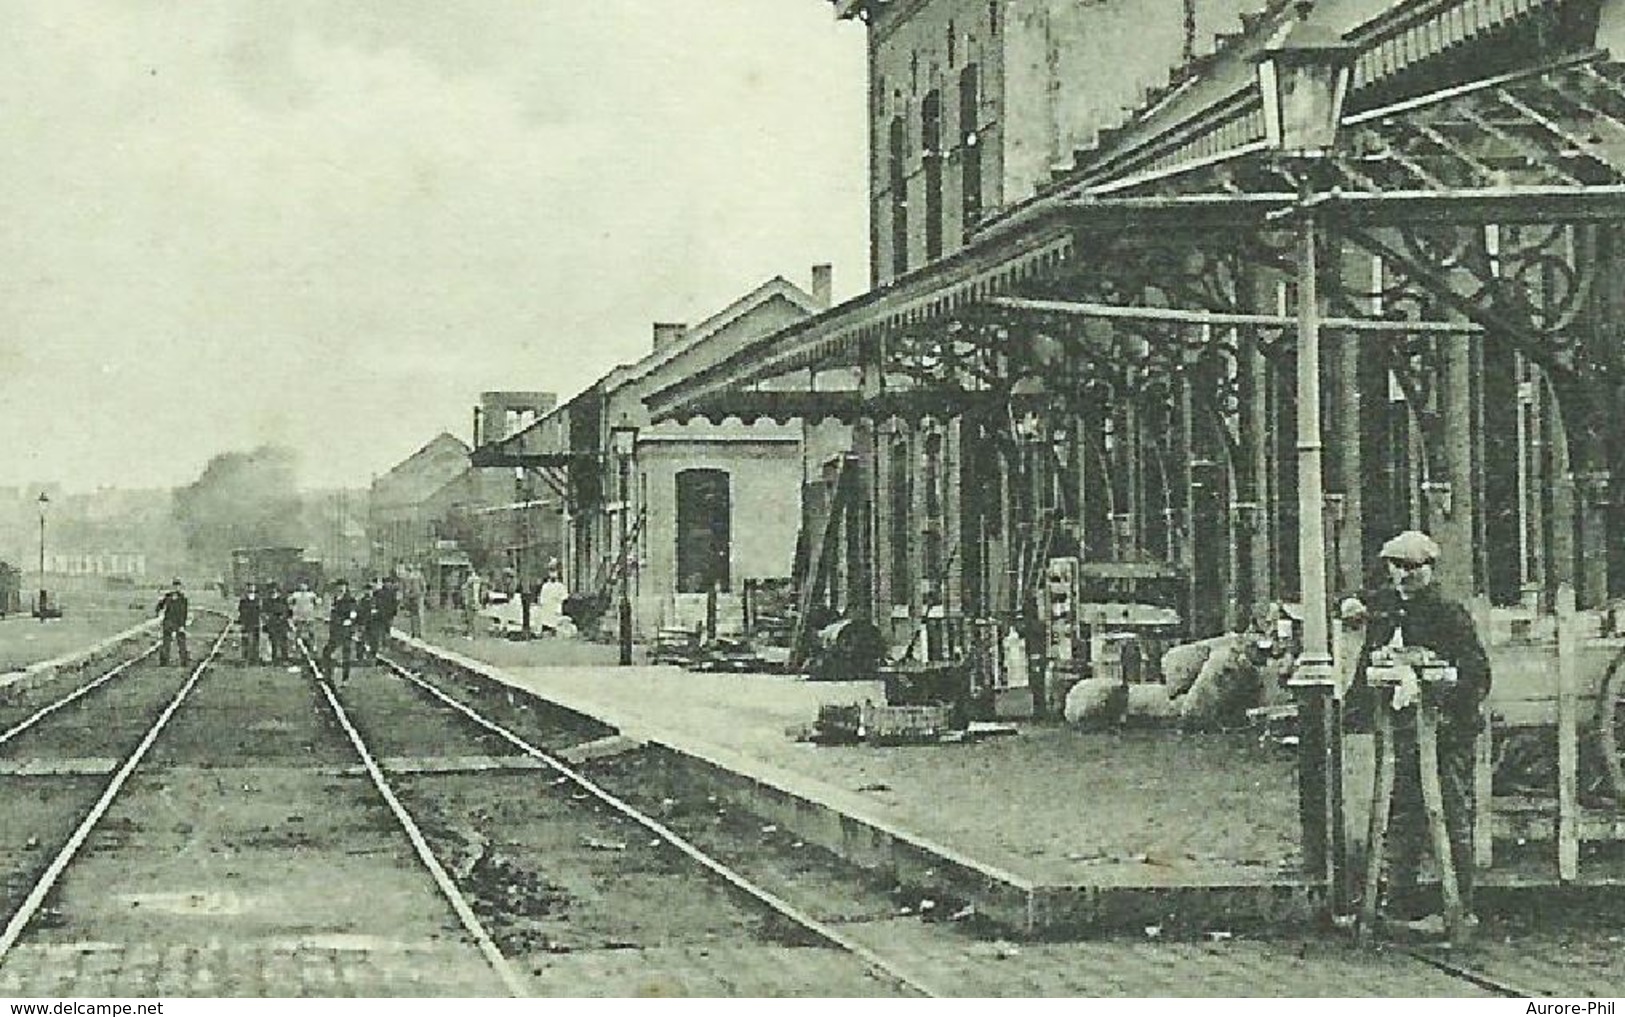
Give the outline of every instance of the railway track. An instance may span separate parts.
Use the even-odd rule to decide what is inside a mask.
[[[1227,954],[1196,945],[1108,942],[1033,944],[999,952],[996,964],[966,961],[988,945],[958,928],[887,918],[884,898],[867,917],[820,918],[805,903],[852,877],[832,870],[800,886],[784,884],[734,832],[651,811],[635,770],[570,764],[565,749],[605,733],[547,715],[546,706],[508,690],[384,662],[337,688],[309,656],[300,670],[223,666],[231,630],[224,626],[196,666],[182,673],[151,668],[152,646],[63,692],[35,690],[0,704],[0,764],[26,746],[47,763],[34,777],[13,765],[0,779],[60,788],[59,813],[71,797],[73,820],[41,824],[36,838],[53,848],[24,851],[14,839],[34,808],[33,793],[11,794],[0,851],[13,873],[0,945],[0,994],[221,995],[471,995],[694,990],[709,994],[1016,995],[1163,994],[1224,985],[1216,994],[1247,994],[1269,983],[1236,980],[1237,961],[1267,968],[1288,958],[1292,940],[1236,944]],[[1358,970],[1379,971],[1394,979],[1354,991],[1488,994],[1511,998],[1553,994],[1555,983],[1500,951],[1446,951],[1390,942],[1379,954],[1313,945],[1311,960],[1359,987]],[[1186,970],[1170,983],[1148,969]],[[1210,956],[1231,974],[1202,973]]]
[[[403,880],[404,863],[371,878],[379,893],[334,891],[334,879],[368,872],[379,855],[401,864],[408,859],[396,833],[373,830],[367,816],[376,806],[340,768],[348,761],[315,708],[318,692],[303,671],[257,666],[222,667],[233,628],[225,625],[177,687],[171,673],[148,667],[151,647],[10,725],[2,745],[33,750],[7,779],[34,782],[8,797],[8,831],[21,835],[18,820],[45,820],[15,854],[13,906],[0,933],[0,993],[21,995],[491,995],[507,986],[460,957],[465,950],[421,874]],[[330,803],[349,815],[328,822],[328,853],[301,867],[296,859],[320,837],[291,836],[267,818],[296,823]],[[134,748],[114,759],[81,755],[128,742],[132,725],[115,721],[134,698],[152,700],[162,692],[163,706],[149,723],[144,717]],[[30,787],[54,807],[16,814],[18,804],[35,800]],[[55,845],[70,811],[72,828],[38,865],[40,842]],[[378,921],[353,920],[370,907],[385,913]],[[98,787],[87,809],[85,786],[93,777]],[[419,938],[396,943],[388,933],[402,931]]]
[[[172,695],[113,774],[111,779],[40,873],[32,879],[30,887],[0,930],[0,965],[5,960],[96,826],[111,807],[170,720],[193,690],[224,644],[231,628],[225,625],[176,692]],[[7,729],[0,737],[0,744],[8,743],[36,728],[43,721],[129,671],[155,654],[158,647],[153,645],[87,683],[41,707]]]
[[[416,693],[414,698],[456,718],[459,723],[480,736],[473,748],[489,759],[498,751],[507,751],[532,764],[520,773],[532,795],[538,786],[549,790],[549,797],[580,814],[585,806],[611,816],[609,825],[599,816],[581,820],[606,832],[583,838],[587,850],[649,854],[664,852],[669,857],[659,864],[670,869],[675,858],[691,870],[686,874],[674,868],[669,872],[683,895],[692,895],[688,881],[699,875],[770,916],[777,930],[769,938],[786,938],[782,929],[793,929],[793,941],[810,941],[846,957],[863,969],[880,984],[857,983],[871,994],[884,994],[886,989],[906,995],[932,996],[938,994],[926,981],[889,959],[757,884],[658,821],[603,788],[553,754],[394,661],[383,660],[390,673]],[[398,805],[403,797],[428,798],[420,786],[410,795],[398,795],[377,763],[378,753],[369,746],[353,724],[346,713],[345,723],[380,793]],[[473,913],[476,909],[453,885],[441,884],[471,933],[490,951],[496,950],[494,937]],[[405,807],[397,807],[396,816],[408,829],[428,865],[443,874],[449,866],[434,859],[425,839]],[[346,710],[339,700],[357,695],[361,682],[351,681],[341,698],[323,676],[320,680],[336,711]],[[396,739],[405,707],[396,699],[387,707]],[[350,713],[383,712],[375,685],[371,711],[352,706]],[[543,854],[539,861],[544,869],[559,863]],[[420,785],[434,779],[430,774],[412,778]]]
[[[493,734],[601,802],[669,842],[695,854],[708,869],[714,864],[717,875],[772,907],[796,921],[806,916],[802,910],[740,873],[622,799],[580,771],[515,730],[489,718],[478,707],[447,693],[446,687],[458,685],[459,679],[433,681],[398,662],[387,662],[395,676]],[[805,927],[820,938],[825,930],[833,931],[841,948],[856,947],[855,953],[915,992],[932,995],[960,994],[981,989],[955,985],[953,977],[940,975],[939,970],[953,968],[966,952],[966,937],[946,935],[938,945],[922,947],[917,937],[911,945],[909,962],[888,958],[883,950],[865,944],[849,930],[814,921]],[[1499,972],[1491,958],[1482,958],[1471,951],[1390,942],[1382,944],[1382,950],[1404,970],[1406,964],[1435,973],[1432,985],[1438,987],[1437,975],[1462,987],[1462,991],[1514,998],[1551,995],[1552,987],[1534,988],[1514,976]],[[940,963],[919,964],[921,953],[936,953]],[[513,690],[492,691],[512,704]]]

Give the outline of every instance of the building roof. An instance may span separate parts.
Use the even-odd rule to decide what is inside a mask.
[[[654,350],[634,363],[616,367],[602,378],[606,391],[613,391],[626,384],[642,379],[718,333],[752,310],[778,298],[784,298],[809,316],[823,310],[811,295],[781,276],[775,276],[739,298],[720,311],[687,330],[681,337],[661,349]]]
[[[1152,90],[1121,126],[1103,131],[1095,148],[1078,152],[1073,167],[1062,172],[1047,193],[1060,188],[1095,187],[1122,178],[1214,158],[1262,140],[1264,131],[1255,67],[1267,43],[1295,14],[1296,0],[1268,0],[1264,11],[1242,19],[1243,31],[1223,38],[1214,53],[1199,56],[1173,71],[1166,87]],[[1350,100],[1351,113],[1404,98],[1408,81],[1411,94],[1429,93],[1448,83],[1452,74],[1467,82],[1507,69],[1488,65],[1486,42],[1517,34],[1519,59],[1527,66],[1543,46],[1555,58],[1565,43],[1530,30],[1531,18],[1563,5],[1557,0],[1317,0],[1309,16],[1311,24],[1348,40],[1360,49]],[[1455,70],[1434,72],[1449,63]]]
[[[372,482],[372,501],[379,506],[414,504],[426,500],[466,469],[470,447],[456,436],[444,431]]]
[[[703,344],[752,311],[781,298],[809,316],[817,314],[822,308],[811,295],[781,276],[774,276],[708,318],[686,330],[680,338],[630,364],[620,365],[603,375],[583,391],[520,431],[475,450],[473,457],[475,464],[511,464],[522,461],[531,465],[566,466],[596,461],[595,457],[578,449],[554,447],[542,439],[548,431],[558,429],[582,400],[602,400],[608,393],[648,377],[689,351]]]

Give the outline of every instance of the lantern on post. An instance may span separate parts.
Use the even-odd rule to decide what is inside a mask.
[[[1328,155],[1334,146],[1359,49],[1329,29],[1312,23],[1313,2],[1296,3],[1296,19],[1286,24],[1266,46],[1259,58],[1258,69],[1267,140],[1273,149],[1288,157],[1310,158]]]
[[[1352,897],[1342,810],[1341,692],[1332,656],[1327,582],[1326,497],[1323,484],[1320,346],[1321,314],[1318,273],[1317,204],[1313,183],[1319,164],[1333,153],[1358,51],[1331,30],[1312,21],[1313,3],[1299,2],[1293,20],[1284,25],[1259,56],[1257,68],[1267,139],[1281,160],[1293,164],[1299,187],[1299,202],[1293,213],[1297,229],[1297,349],[1298,557],[1304,620],[1302,650],[1291,682],[1299,703],[1300,748],[1299,785],[1305,868],[1326,879],[1333,911],[1344,911]]]

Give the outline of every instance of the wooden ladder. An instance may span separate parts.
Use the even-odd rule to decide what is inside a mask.
[[[805,571],[799,578],[796,618],[791,640],[790,667],[797,670],[805,663],[809,654],[812,635],[809,624],[811,612],[827,586],[833,567],[834,554],[839,545],[840,528],[852,497],[855,476],[850,457],[843,457],[836,466],[834,476],[830,483],[831,492],[822,525],[814,523],[812,539],[806,543]]]

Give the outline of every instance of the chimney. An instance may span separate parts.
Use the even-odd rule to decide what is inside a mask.
[[[811,271],[811,291],[814,302],[819,309],[826,310],[832,306],[832,284],[833,268],[831,264],[813,264]]]
[[[670,346],[686,333],[688,327],[685,323],[657,322],[653,324],[653,352],[659,352]]]

